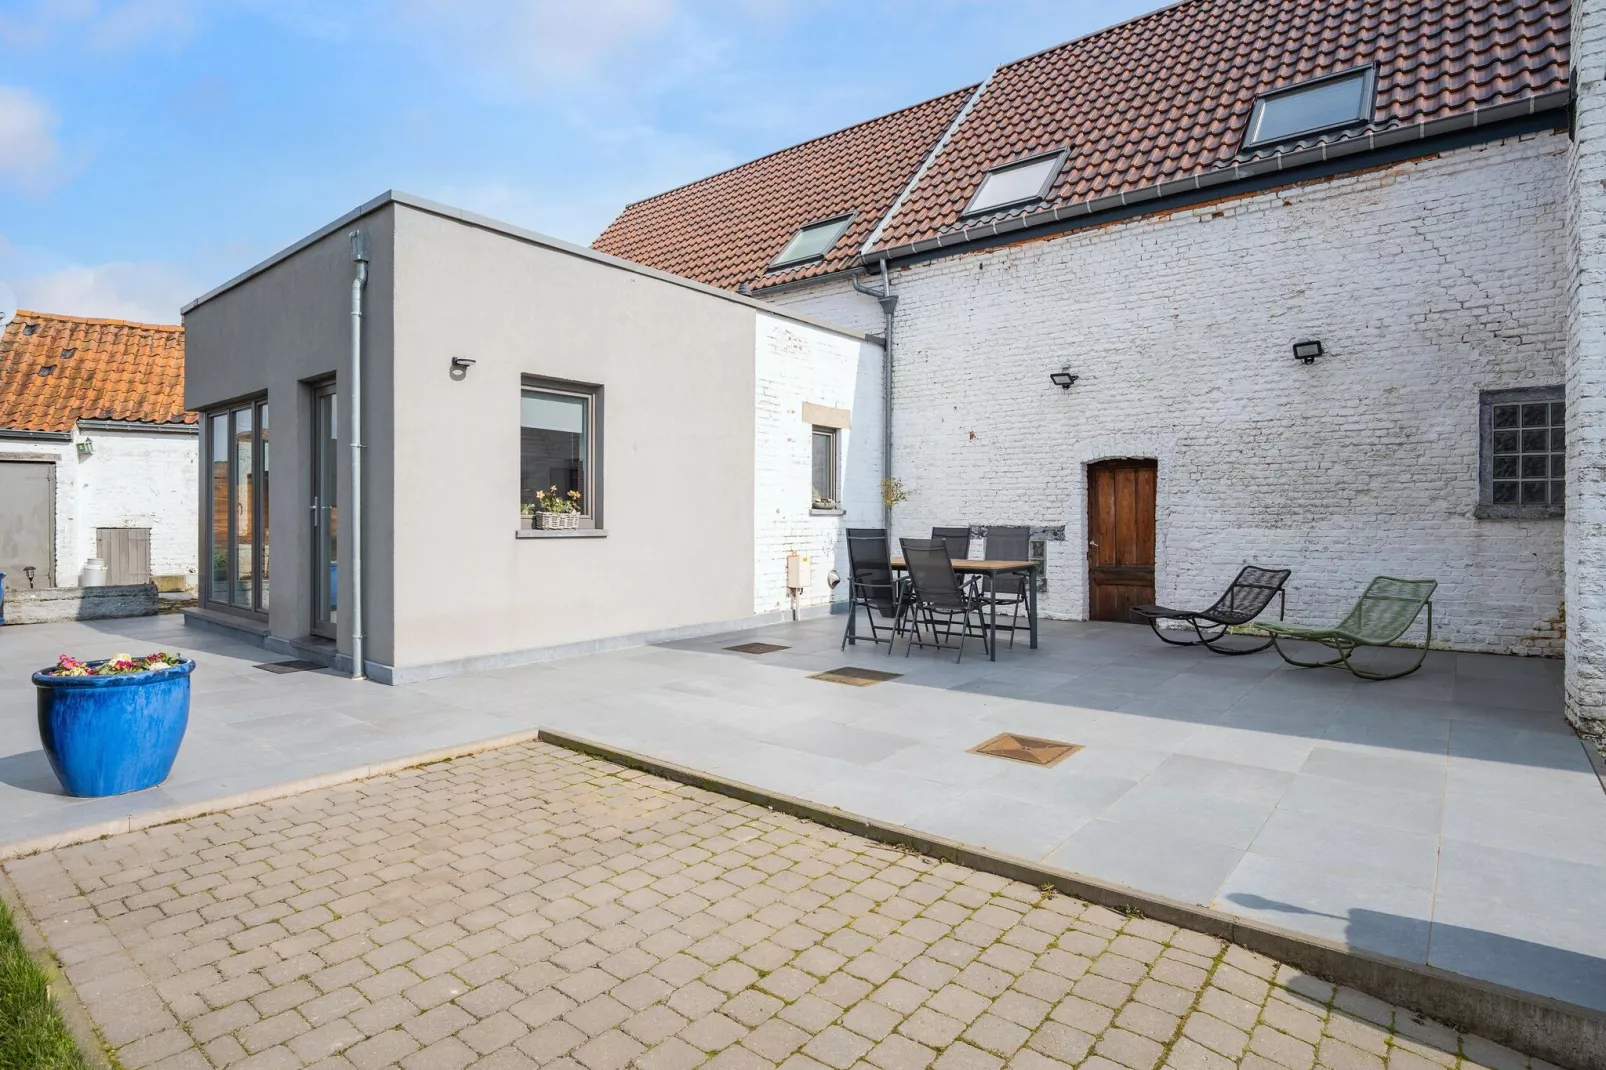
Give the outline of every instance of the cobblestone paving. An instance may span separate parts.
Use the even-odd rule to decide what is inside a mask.
[[[917,855],[539,743],[530,744],[34,856],[5,865],[116,1057],[127,1070],[461,1068],[796,1070],[987,1070],[1016,1068],[1330,1070],[1548,1066],[1214,939]]]

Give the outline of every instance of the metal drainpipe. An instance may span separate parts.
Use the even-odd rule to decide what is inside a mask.
[[[883,258],[880,262],[881,286],[879,290],[865,285],[856,278],[851,280],[855,290],[876,299],[884,313],[883,406],[883,472],[885,481],[892,479],[893,345],[894,315],[899,299],[891,290],[887,261]],[[892,526],[892,506],[884,503],[884,525],[890,541]]]
[[[362,563],[362,465],[361,402],[362,398],[361,351],[364,289],[367,278],[368,235],[361,229],[350,232],[351,256],[355,269],[351,286],[350,421],[350,464],[351,502],[349,508],[348,537],[349,547],[347,553],[351,578],[352,666],[351,679],[365,680]]]

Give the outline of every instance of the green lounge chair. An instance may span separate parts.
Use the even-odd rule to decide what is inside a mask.
[[[1290,664],[1302,667],[1318,667],[1342,664],[1358,677],[1377,680],[1398,678],[1414,672],[1421,666],[1431,642],[1432,626],[1432,595],[1437,585],[1435,580],[1409,580],[1380,576],[1373,579],[1360,599],[1338,625],[1328,628],[1305,626],[1276,621],[1257,622],[1257,626],[1270,633],[1280,655]],[[1378,673],[1364,670],[1351,663],[1350,655],[1358,647],[1391,645],[1409,629],[1425,606],[1427,630],[1422,647],[1422,655],[1406,669],[1391,673]],[[1339,656],[1327,661],[1302,661],[1290,656],[1280,645],[1281,639],[1296,639],[1320,644],[1332,648]]]

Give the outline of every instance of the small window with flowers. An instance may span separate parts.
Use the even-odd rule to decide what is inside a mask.
[[[1477,515],[1494,518],[1542,518],[1563,516],[1565,481],[1565,405],[1562,386],[1482,392],[1480,399],[1480,498]]]

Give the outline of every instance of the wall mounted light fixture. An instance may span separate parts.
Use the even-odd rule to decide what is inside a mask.
[[[1049,381],[1067,391],[1079,379],[1078,375],[1070,373],[1068,364],[1057,372],[1051,373]]]
[[[1324,352],[1323,345],[1319,340],[1311,339],[1299,339],[1292,344],[1294,358],[1308,365],[1313,364]]]
[[[85,438],[76,443],[76,451],[80,457],[87,457],[92,455],[94,451],[94,446],[92,438]]]
[[[455,381],[460,381],[465,378],[469,370],[477,361],[473,358],[463,357],[451,357],[449,376]]]

